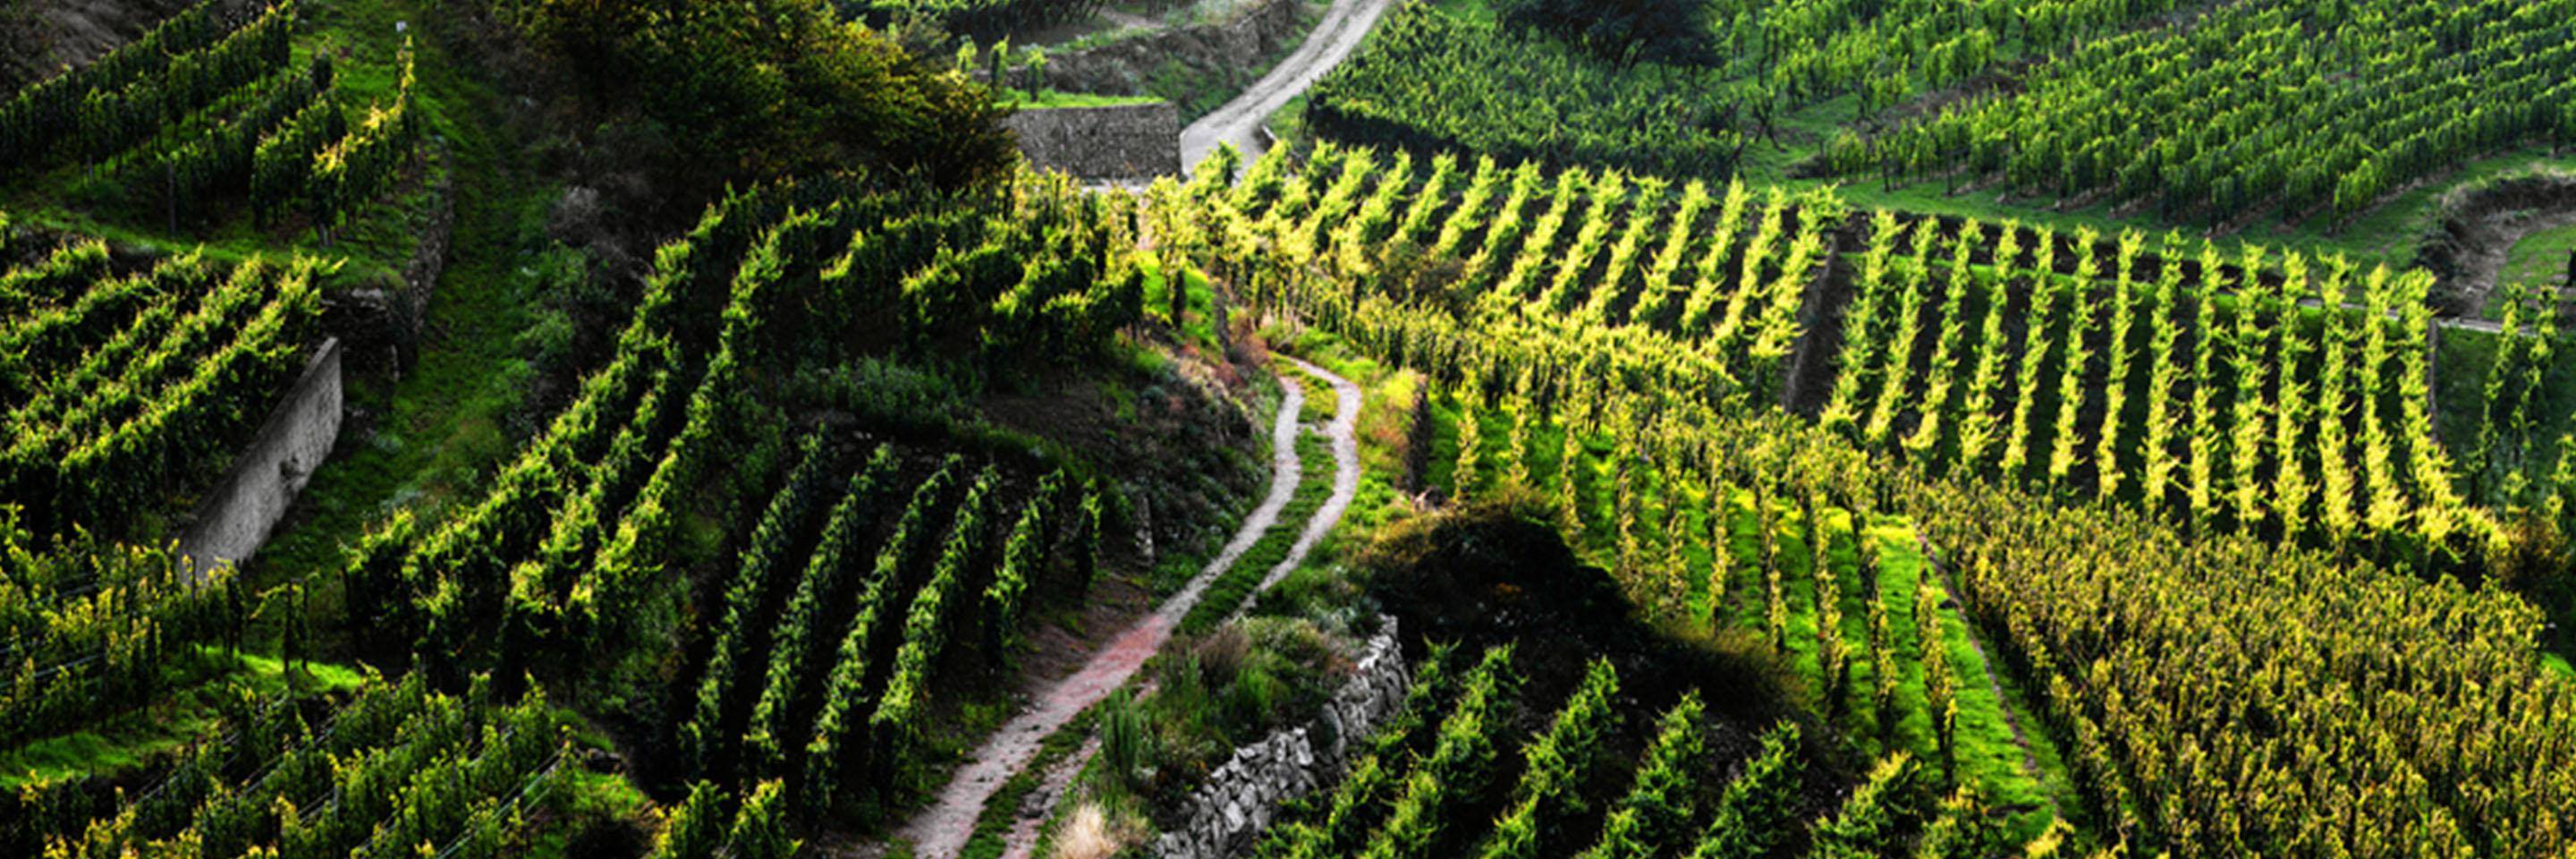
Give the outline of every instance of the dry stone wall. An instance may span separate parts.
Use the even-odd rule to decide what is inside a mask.
[[[1358,660],[1352,677],[1332,698],[1314,724],[1277,731],[1264,740],[1240,748],[1228,762],[1215,770],[1185,804],[1181,824],[1165,833],[1153,844],[1152,855],[1165,859],[1216,859],[1244,854],[1258,838],[1279,806],[1334,780],[1349,751],[1365,740],[1377,723],[1402,704],[1410,678],[1394,620],[1387,617]]]
[[[1047,87],[1063,91],[1119,95],[1146,95],[1151,77],[1179,72],[1196,76],[1224,78],[1240,88],[1253,80],[1252,58],[1279,57],[1301,37],[1299,17],[1303,0],[1261,0],[1254,6],[1225,20],[1177,27],[1118,40],[1092,48],[1050,54],[1043,71]]]
[[[1146,104],[1025,110],[1004,119],[1003,126],[1013,132],[1023,152],[1036,167],[1061,171],[1086,181],[1109,182],[1147,181],[1160,176],[1178,176],[1181,171],[1179,148],[1180,128],[1176,108],[1165,101]]]
[[[354,373],[407,372],[416,361],[428,304],[448,262],[448,252],[453,236],[454,193],[453,171],[447,168],[449,157],[442,146],[430,147],[428,175],[435,177],[431,207],[417,230],[415,251],[398,278],[388,278],[325,296],[324,327],[344,340],[345,359]]]

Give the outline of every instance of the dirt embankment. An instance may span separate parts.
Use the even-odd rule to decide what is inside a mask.
[[[2417,244],[2415,263],[2437,275],[2438,282],[2434,297],[2437,314],[2476,317],[2497,285],[2497,276],[2514,244],[2530,233],[2576,223],[2576,174],[2553,170],[2536,170],[2477,183],[2453,191],[2442,198],[2439,217]]]

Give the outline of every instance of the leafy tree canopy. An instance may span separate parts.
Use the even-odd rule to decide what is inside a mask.
[[[498,0],[512,9],[523,32],[570,64],[594,93],[627,98],[670,135],[680,154],[732,181],[755,180],[806,171],[857,166],[887,168],[951,186],[995,175],[1011,158],[1012,145],[995,124],[1002,112],[985,88],[960,74],[923,61],[861,24],[845,21],[823,0]]]

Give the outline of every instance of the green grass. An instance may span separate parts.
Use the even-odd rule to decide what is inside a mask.
[[[536,371],[529,359],[537,344],[524,335],[534,326],[540,281],[523,266],[523,255],[545,250],[544,218],[554,191],[513,156],[519,147],[502,132],[495,94],[444,52],[437,38],[419,41],[419,99],[432,134],[445,138],[458,169],[454,236],[448,269],[430,299],[418,362],[395,381],[358,376],[349,390],[350,404],[376,417],[375,435],[363,446],[318,471],[302,497],[303,518],[282,531],[250,566],[258,582],[300,581],[337,568],[342,545],[402,505],[435,505],[468,494],[517,442],[507,416],[521,405]],[[401,9],[391,3],[338,6],[339,32],[389,32]]]
[[[1943,612],[1941,624],[1947,656],[1957,678],[1955,700],[1960,713],[1956,723],[1958,781],[1979,786],[1995,806],[2014,809],[2012,826],[2017,839],[2035,838],[2050,822],[2052,809],[2063,815],[2081,814],[2082,807],[2066,763],[2013,677],[1987,662],[1970,640],[1976,633],[1956,610]],[[1883,574],[1904,577],[1907,585],[1932,569],[1922,556],[1910,525],[1898,524],[1881,528],[1882,534],[1897,537],[1882,544]],[[2037,763],[2036,777],[2026,767],[2024,744],[2016,741],[2006,715],[2022,727],[2029,760]],[[1911,640],[1911,600],[1890,605],[1893,615],[1901,605],[1908,630],[1898,634]],[[2005,693],[1999,698],[1994,694],[1997,686]],[[1914,694],[1920,696],[1918,676]]]
[[[1158,103],[1165,99],[1155,96],[1128,96],[1065,92],[1053,90],[1042,90],[1033,97],[1025,90],[1004,90],[996,96],[1006,107],[1018,110],[1123,106]]]
[[[1185,616],[1179,628],[1183,633],[1197,633],[1215,626],[1244,604],[1272,567],[1284,560],[1312,516],[1331,492],[1333,464],[1329,441],[1320,434],[1300,432],[1296,445],[1302,470],[1301,479],[1275,524],[1225,572],[1212,582],[1199,603]]]
[[[1309,103],[1307,94],[1301,92],[1285,103],[1265,121],[1279,145],[1287,145],[1293,149],[1302,147],[1311,142],[1312,132],[1307,119],[1306,109]]]
[[[2485,311],[2488,318],[2500,320],[2502,305],[2495,300],[2503,294],[2503,287],[2519,284],[2546,287],[2566,287],[2567,261],[2571,253],[2576,253],[2576,223],[2528,233],[2512,246],[2496,280],[2497,291],[2491,294]]]
[[[647,827],[652,800],[621,774],[591,772],[568,760],[569,772],[544,799],[541,806],[557,817],[554,823],[527,831],[530,838],[518,854],[533,859],[563,859],[574,855],[573,841],[576,835],[591,826],[610,821],[631,821],[640,827]]]
[[[1171,285],[1157,258],[1149,254],[1138,254],[1137,261],[1145,276],[1143,292],[1147,316],[1161,318],[1182,335],[1183,345],[1209,355],[1219,355],[1222,350],[1214,328],[1215,308],[1215,290],[1205,274],[1193,267],[1185,270],[1183,281],[1184,297],[1181,318],[1172,317]]]
[[[302,678],[290,678],[279,659],[247,653],[236,654],[201,645],[174,658],[160,673],[168,693],[150,707],[123,714],[103,714],[89,729],[29,743],[0,753],[0,791],[84,776],[113,775],[143,767],[215,735],[222,728],[222,703],[238,690],[248,690],[266,699],[286,694],[291,688],[299,694],[331,693],[358,687],[366,676],[352,668],[326,663],[307,664]]]

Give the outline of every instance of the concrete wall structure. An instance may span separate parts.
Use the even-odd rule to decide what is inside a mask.
[[[319,465],[329,456],[338,436],[342,414],[342,351],[339,339],[326,341],[235,462],[230,472],[202,497],[179,541],[180,552],[202,564],[241,560],[255,554]]]

